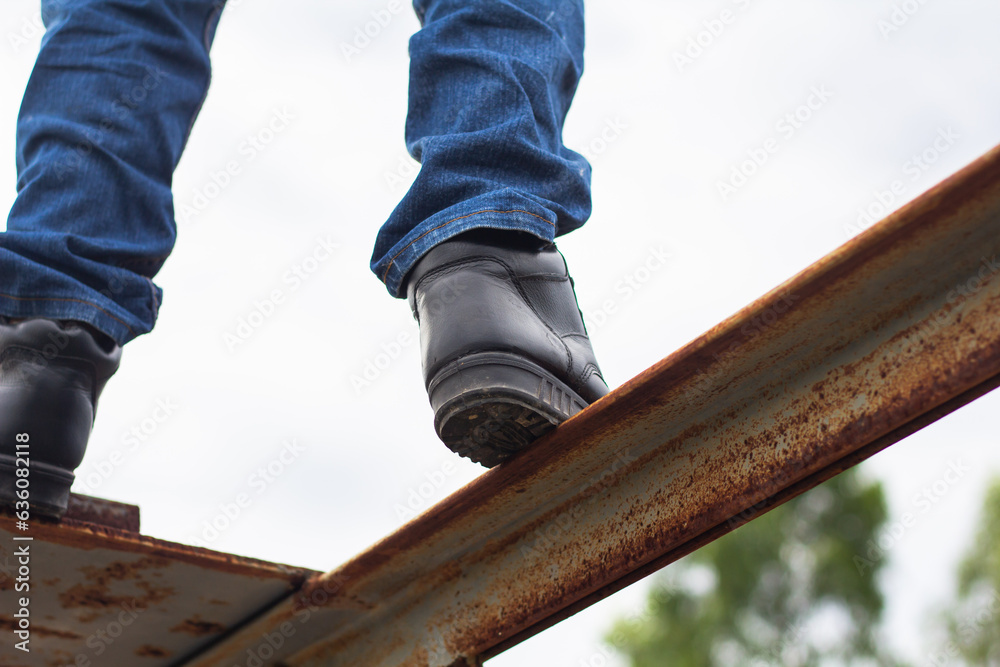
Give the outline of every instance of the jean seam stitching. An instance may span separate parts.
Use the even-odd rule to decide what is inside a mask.
[[[85,300],[72,298],[38,297],[20,297],[3,293],[0,293],[0,297],[18,301],[64,301],[80,303],[90,306],[99,311],[123,325],[133,336],[135,334],[134,330],[125,322],[114,315],[110,312],[94,303]]]

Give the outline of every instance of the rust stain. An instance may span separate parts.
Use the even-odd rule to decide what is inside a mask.
[[[222,633],[226,630],[226,626],[215,622],[202,620],[198,614],[190,619],[187,619],[175,626],[170,628],[170,632],[177,633],[183,633],[195,636],[203,636]]]
[[[82,636],[72,631],[60,630],[45,626],[35,623],[31,623],[30,630],[32,634],[43,637],[50,637],[59,639],[74,640],[81,639]],[[8,631],[12,631],[17,628],[17,622],[13,617],[4,615],[0,617],[0,627]]]
[[[59,594],[60,603],[64,609],[80,608],[101,609],[119,606],[126,603],[141,607],[147,607],[164,601],[176,592],[172,587],[155,585],[142,577],[147,575],[147,570],[161,569],[170,566],[170,560],[156,557],[144,557],[131,562],[115,561],[102,568],[87,566],[79,568],[88,583],[78,583]],[[142,594],[112,594],[110,590],[112,583],[117,581],[134,581],[135,587],[141,590]],[[88,621],[94,620],[98,615],[86,615]]]
[[[166,649],[148,644],[139,647],[134,650],[134,654],[141,657],[162,658],[168,657],[172,655],[172,653]]]

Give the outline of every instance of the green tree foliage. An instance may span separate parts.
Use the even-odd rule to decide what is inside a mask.
[[[950,665],[993,666],[1000,664],[1000,480],[996,480],[988,490],[976,539],[960,565],[958,573],[957,599],[946,615],[949,639],[942,649],[931,655],[931,663],[939,666]]]
[[[889,665],[895,663],[878,644],[875,632],[884,604],[876,579],[885,561],[881,551],[873,548],[888,514],[881,484],[865,481],[854,468],[849,471],[759,517],[752,510],[737,519],[749,522],[667,568],[657,581],[644,612],[633,618],[620,621],[606,639],[629,658],[633,667],[781,666],[800,667],[823,665]]]

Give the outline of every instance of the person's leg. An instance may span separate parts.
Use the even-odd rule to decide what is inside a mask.
[[[583,323],[565,261],[551,243],[555,237],[582,226],[590,213],[590,168],[583,157],[562,145],[562,127],[583,68],[583,8],[581,0],[418,0],[414,3],[424,27],[411,41],[410,101],[405,134],[410,153],[423,165],[413,185],[378,235],[371,268],[394,296],[407,296],[420,328],[423,370],[438,436],[454,451],[490,467],[500,462],[607,392]]]
[[[582,0],[417,0],[413,3],[423,26],[410,41],[409,104],[405,136],[408,150],[422,165],[416,180],[378,234],[372,259],[372,269],[393,296],[405,296],[404,277],[423,255],[436,245],[467,230],[484,227],[525,232],[547,241],[582,226],[590,214],[590,167],[585,158],[562,145],[562,127],[583,69],[584,27]]]
[[[17,126],[18,193],[0,240],[0,505],[21,507],[26,500],[43,514],[59,515],[66,509],[73,473],[83,457],[101,390],[118,366],[122,345],[153,328],[162,293],[151,281],[174,246],[175,234],[171,188],[172,175],[210,83],[209,51],[223,0],[43,0],[42,11],[47,30],[23,99]],[[29,499],[16,484],[20,459],[30,455],[32,473]]]
[[[7,231],[0,234],[0,315],[16,318],[41,317],[86,322],[122,344],[153,329],[162,293],[151,281],[171,251],[176,236],[171,189],[172,175],[210,82],[209,48],[223,4],[218,0],[43,0],[43,18],[48,28],[23,98],[17,126],[18,195],[7,220]]]

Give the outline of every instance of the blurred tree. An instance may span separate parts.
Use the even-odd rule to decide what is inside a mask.
[[[931,656],[931,664],[938,665],[958,664],[980,666],[1000,666],[1000,480],[995,480],[988,489],[976,540],[960,565],[958,573],[957,599],[945,615],[949,638],[944,647]]]
[[[894,541],[888,530],[879,534],[888,514],[881,483],[864,481],[854,468],[757,518],[751,511],[736,519],[748,523],[668,567],[652,591],[645,611],[633,618],[619,621],[606,639],[636,667],[668,667],[743,666],[888,665],[897,664],[876,641],[875,631],[884,606],[876,578],[885,561],[885,549]]]

